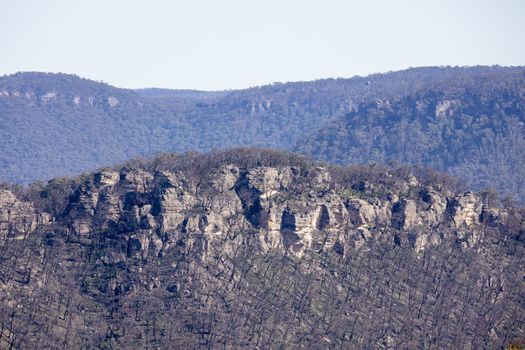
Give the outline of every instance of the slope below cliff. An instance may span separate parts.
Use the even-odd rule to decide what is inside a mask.
[[[447,348],[454,349],[498,348],[525,335],[525,229],[523,209],[493,207],[489,199],[471,192],[458,192],[452,178],[425,170],[402,167],[327,167],[296,156],[268,151],[244,149],[210,154],[168,155],[86,175],[81,178],[56,181],[33,191],[19,192],[4,188],[0,193],[0,347],[17,348],[254,348],[304,347],[309,348]]]

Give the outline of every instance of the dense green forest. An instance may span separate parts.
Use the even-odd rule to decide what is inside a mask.
[[[522,77],[515,80],[505,79],[468,79],[460,83],[448,81],[399,98],[391,99],[379,99],[360,105],[359,109],[331,122],[312,133],[297,145],[297,151],[339,164],[360,163],[387,163],[394,160],[404,163],[425,165],[437,170],[445,171],[467,181],[475,188],[494,187],[507,194],[517,194],[521,199],[525,196],[525,85]]]
[[[403,163],[427,165],[459,176],[476,189],[491,187],[522,200],[525,196],[523,107],[525,71],[523,67],[428,67],[348,79],[328,79],[309,82],[280,83],[243,90],[215,92],[160,89],[127,90],[65,74],[20,73],[0,78],[0,180],[25,184],[58,176],[75,174],[135,157],[151,155],[159,152],[220,149],[235,146],[255,146],[298,151],[308,155],[342,164],[398,161]]]

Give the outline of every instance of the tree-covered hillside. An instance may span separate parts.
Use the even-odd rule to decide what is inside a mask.
[[[55,176],[74,174],[134,157],[169,151],[207,150],[238,146],[255,146],[294,150],[339,163],[364,163],[395,160],[411,163],[422,163],[460,176],[476,188],[491,187],[523,196],[523,123],[524,67],[428,67],[348,79],[329,79],[310,82],[281,83],[235,91],[211,92],[184,90],[154,89],[124,90],[66,74],[20,73],[0,78],[0,180],[22,183],[48,179]]]
[[[387,163],[393,160],[409,164],[420,164],[455,175],[471,184],[475,188],[493,187],[507,194],[512,194],[525,199],[525,75],[517,75],[511,78],[491,77],[442,82],[433,86],[429,86],[402,97],[390,99],[377,99],[360,105],[359,109],[330,122],[303,139],[295,149],[299,152],[312,155],[317,158],[341,164],[356,163]]]
[[[0,185],[0,349],[464,349],[502,349],[525,338],[525,209],[499,206],[490,196],[461,191],[449,176],[418,168],[397,165],[336,167],[281,152],[246,148],[202,154],[165,154],[150,160],[139,160],[70,179],[56,179],[45,186],[13,191]]]

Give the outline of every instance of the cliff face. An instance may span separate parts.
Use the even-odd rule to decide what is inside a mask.
[[[11,191],[0,189],[0,239],[4,242],[9,238],[17,240],[24,240],[26,236],[33,233],[38,229],[45,227],[49,223],[51,218],[49,214],[45,213],[39,213],[31,203],[18,200],[16,196]]]
[[[266,348],[287,346],[315,348],[496,348],[525,335],[525,289],[524,226],[519,212],[487,207],[480,196],[471,192],[457,194],[437,183],[431,185],[413,175],[403,177],[390,172],[378,173],[396,186],[384,187],[384,180],[343,181],[336,171],[317,166],[264,164],[251,166],[225,162],[210,166],[197,177],[194,171],[166,169],[153,171],[134,167],[101,171],[88,177],[67,200],[64,210],[53,216],[34,208],[39,205],[19,199],[7,190],[0,191],[0,347],[31,348],[36,346],[50,348],[207,348],[211,347]]]

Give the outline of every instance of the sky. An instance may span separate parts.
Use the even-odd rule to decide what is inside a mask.
[[[127,88],[155,87],[212,90],[244,88],[276,82],[299,81],[333,77],[348,77],[399,70],[410,67],[440,65],[525,65],[525,0],[519,0],[270,0],[143,0],[0,0],[0,75],[24,71],[65,72]]]

